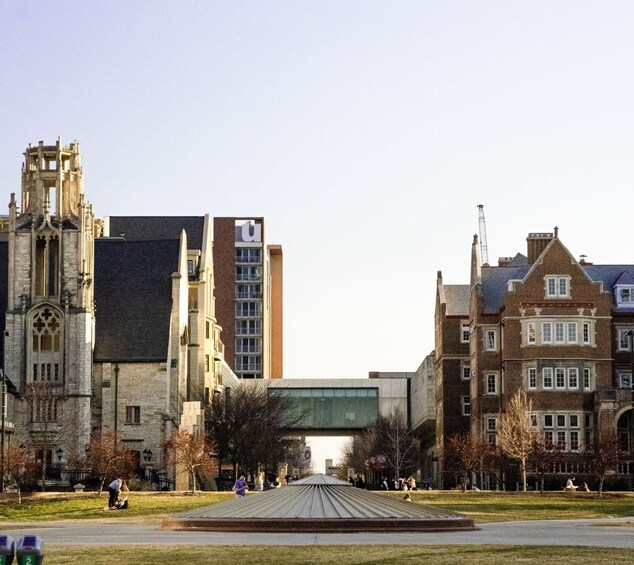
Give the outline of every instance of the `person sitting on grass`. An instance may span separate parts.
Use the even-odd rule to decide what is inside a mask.
[[[574,484],[575,477],[573,476],[568,479],[565,487],[564,488],[565,491],[575,491],[578,489],[578,485]]]

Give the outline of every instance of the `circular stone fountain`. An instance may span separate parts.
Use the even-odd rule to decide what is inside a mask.
[[[286,487],[266,491],[171,516],[163,524],[163,528],[214,531],[289,532],[359,532],[420,531],[425,532],[467,530],[476,530],[473,520],[462,515],[407,501],[399,496],[382,495],[354,487],[348,483],[323,474],[319,474],[291,483]]]

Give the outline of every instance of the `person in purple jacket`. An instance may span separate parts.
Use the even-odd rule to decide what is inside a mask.
[[[245,479],[245,475],[241,473],[239,477],[236,481],[233,487],[235,494],[236,498],[241,498],[245,496],[248,491],[248,485]]]

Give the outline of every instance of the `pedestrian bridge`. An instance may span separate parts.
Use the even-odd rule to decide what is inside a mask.
[[[398,409],[409,419],[408,378],[331,379],[292,379],[266,380],[269,395],[274,395],[289,399],[290,406],[289,425],[286,430],[307,435],[350,435],[363,429],[379,415],[387,415]]]

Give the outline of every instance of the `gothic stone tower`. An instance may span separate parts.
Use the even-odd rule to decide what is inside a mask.
[[[91,364],[94,339],[94,310],[92,277],[94,261],[93,215],[92,206],[84,201],[79,145],[76,141],[65,148],[58,139],[55,145],[47,146],[41,142],[35,147],[30,145],[24,153],[25,159],[22,170],[22,202],[19,210],[13,193],[9,205],[8,302],[5,339],[6,371],[18,388],[22,399],[17,404],[16,441],[34,446],[50,466],[53,452],[57,453],[52,464],[61,463],[83,453],[90,436]]]

